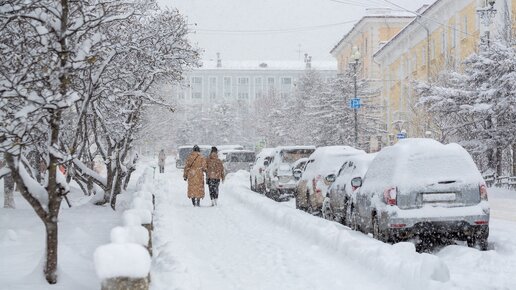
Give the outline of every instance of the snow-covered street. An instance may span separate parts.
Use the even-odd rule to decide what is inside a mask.
[[[186,196],[186,184],[182,179],[182,171],[168,166],[166,174],[156,174],[157,193],[154,240],[155,254],[152,271],[152,289],[381,289],[516,289],[516,243],[513,238],[516,234],[515,211],[507,208],[509,204],[501,199],[515,200],[515,196],[508,196],[506,191],[495,189],[491,197],[493,204],[493,216],[489,241],[493,250],[484,252],[461,245],[447,246],[431,254],[417,254],[412,243],[400,243],[393,246],[379,242],[364,234],[352,231],[341,225],[318,218],[292,208],[292,203],[277,203],[249,190],[247,173],[241,172],[230,175],[222,188],[218,207],[210,207],[209,197],[202,200],[200,208],[194,208]]]

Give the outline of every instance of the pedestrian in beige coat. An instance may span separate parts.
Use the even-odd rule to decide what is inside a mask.
[[[196,144],[193,148],[193,152],[189,155],[186,161],[184,170],[183,175],[184,180],[188,182],[188,198],[191,199],[194,206],[200,206],[200,199],[204,198],[205,193],[204,190],[204,174],[206,171],[206,160],[200,152],[200,149]]]
[[[210,196],[212,202],[212,206],[217,205],[219,189],[220,182],[224,180],[225,176],[224,168],[222,162],[218,157],[218,150],[216,147],[212,147],[211,152],[207,161],[207,183],[209,188]]]

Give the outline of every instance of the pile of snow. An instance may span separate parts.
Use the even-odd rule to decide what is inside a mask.
[[[125,211],[124,210],[123,217],[124,225],[131,226],[129,225],[133,225],[150,224],[152,221],[152,212],[146,209],[129,209]]]
[[[100,279],[105,279],[119,277],[142,278],[146,278],[150,270],[151,260],[149,253],[144,247],[138,244],[128,243],[121,244],[109,244],[98,247],[95,251],[94,256],[95,269],[97,274]]]
[[[120,227],[120,226],[112,229],[110,235],[112,243],[120,244],[127,243],[133,243],[138,244],[144,246],[148,246],[149,237],[149,233],[147,229],[142,226],[126,226]]]
[[[262,215],[271,219],[278,225],[288,229],[324,248],[330,249],[344,258],[353,260],[357,263],[379,274],[383,277],[390,277],[407,289],[425,289],[431,284],[446,282],[450,280],[450,275],[448,267],[439,257],[425,253],[420,254],[415,251],[415,246],[411,243],[400,243],[393,245],[386,244],[371,238],[366,237],[362,234],[351,230],[337,223],[332,223],[309,214],[301,214],[300,211],[275,202],[261,195],[250,192],[246,181],[250,178],[246,172],[236,172],[223,186],[223,191],[236,197],[244,206],[251,207]]]

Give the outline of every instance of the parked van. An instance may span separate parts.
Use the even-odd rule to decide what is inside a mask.
[[[221,155],[225,156],[225,160],[223,160],[226,173],[235,172],[239,170],[244,170],[249,171],[252,165],[255,160],[255,152],[247,150],[227,150],[223,151],[219,151],[219,158]]]
[[[181,169],[185,167],[185,163],[187,158],[191,153],[193,150],[193,146],[195,145],[189,145],[187,146],[182,146],[178,147],[177,151],[176,162],[176,168],[177,168]],[[211,146],[207,145],[198,145],[200,149],[201,154],[207,158],[211,150]]]

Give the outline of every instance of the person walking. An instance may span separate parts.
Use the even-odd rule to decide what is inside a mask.
[[[220,182],[224,180],[225,176],[224,169],[222,162],[218,157],[218,150],[216,147],[212,147],[209,157],[207,161],[207,182],[209,189],[210,197],[212,202],[212,206],[216,206],[217,204],[219,190],[219,186]]]
[[[200,206],[200,199],[204,198],[205,193],[204,190],[204,172],[206,172],[206,160],[200,152],[199,146],[195,145],[193,148],[193,152],[189,155],[186,161],[184,170],[183,175],[184,180],[188,182],[188,191],[187,196],[191,199],[194,206]]]
[[[158,161],[159,171],[160,173],[164,173],[164,169],[166,156],[164,150],[165,149],[161,149],[158,156]]]

